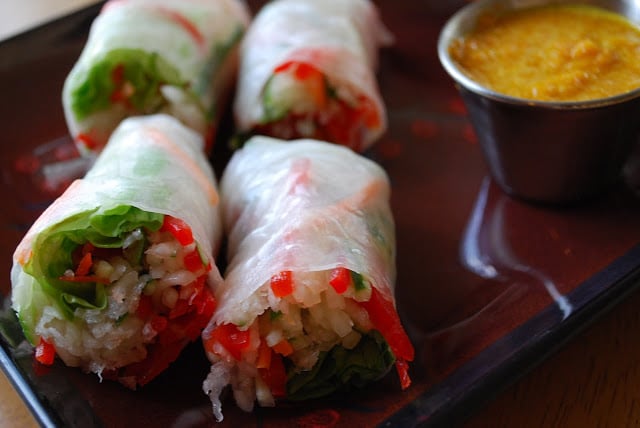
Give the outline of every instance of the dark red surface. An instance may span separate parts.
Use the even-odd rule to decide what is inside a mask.
[[[572,319],[585,303],[569,297],[590,280],[590,297],[613,286],[608,278],[593,277],[640,242],[640,201],[624,182],[602,197],[579,207],[556,209],[526,204],[506,196],[489,178],[459,96],[437,60],[436,41],[442,24],[463,2],[431,1],[379,2],[384,20],[396,37],[396,44],[382,53],[379,84],[388,109],[390,130],[368,155],[383,164],[393,183],[392,205],[396,222],[398,245],[398,280],[396,290],[399,312],[418,353],[410,371],[414,384],[403,393],[394,371],[368,390],[350,396],[257,410],[249,415],[238,410],[229,398],[224,401],[225,421],[219,426],[371,426],[381,423],[413,401],[418,408],[442,385],[455,390],[452,380],[471,366],[474,380],[497,369],[476,362],[490,360],[498,366],[510,351],[535,341],[546,331],[521,329],[532,318],[550,314],[545,328],[553,329]],[[29,225],[64,187],[48,189],[41,180],[42,165],[74,155],[62,115],[60,96],[63,80],[82,48],[91,14],[68,19],[0,44],[0,120],[3,128],[1,160],[4,205],[0,213],[2,292],[6,297],[10,290],[9,274],[12,252]],[[57,364],[47,373],[36,373],[29,357],[21,357],[6,346],[19,370],[4,366],[11,376],[21,376],[29,381],[41,404],[53,421],[68,426],[160,426],[189,427],[213,425],[210,405],[200,386],[209,368],[198,343],[188,348],[177,363],[147,387],[135,392]],[[229,153],[219,139],[212,156],[219,174]],[[466,391],[457,391],[450,398],[457,401]],[[429,419],[414,419],[404,424],[414,425]],[[440,409],[420,409],[421,416]],[[511,372],[503,376],[508,380],[520,374]]]

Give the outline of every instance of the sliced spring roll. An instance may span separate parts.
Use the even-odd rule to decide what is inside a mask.
[[[110,0],[92,24],[88,40],[78,60],[65,81],[63,92],[63,104],[68,127],[82,155],[94,155],[102,149],[110,134],[124,117],[144,114],[165,113],[174,116],[205,137],[210,147],[215,131],[214,126],[227,92],[234,83],[237,69],[237,48],[249,22],[248,10],[242,0]]]
[[[213,314],[215,303],[211,288],[222,280],[213,260],[221,238],[222,225],[214,174],[204,154],[202,137],[170,116],[154,115],[127,119],[114,131],[109,143],[84,178],[75,181],[36,221],[14,251],[12,274],[12,304],[27,338],[35,347],[36,360],[51,365],[56,355],[66,364],[118,381],[131,388],[148,383],[168,366],[188,343],[197,339]]]
[[[239,80],[234,109],[236,121],[241,134],[261,134],[285,139],[302,138],[315,138],[345,145],[362,152],[377,140],[386,129],[386,115],[375,77],[379,45],[390,43],[391,37],[380,21],[376,7],[367,0],[277,0],[267,4],[256,16],[241,46]]]
[[[220,393],[230,383],[238,406],[249,412],[256,401],[262,406],[273,406],[276,399],[301,400],[324,396],[338,390],[360,387],[383,376],[395,362],[403,389],[409,386],[408,363],[414,356],[414,349],[403,328],[395,308],[394,290],[395,270],[395,241],[394,224],[389,204],[390,188],[387,176],[380,166],[345,147],[315,140],[297,140],[291,143],[256,135],[234,154],[221,179],[223,219],[228,238],[229,263],[223,284],[216,290],[217,310],[203,334],[203,342],[212,367],[202,389],[211,397],[215,418],[222,420]]]

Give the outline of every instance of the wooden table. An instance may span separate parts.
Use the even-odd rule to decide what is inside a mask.
[[[640,425],[640,364],[640,344],[637,337],[640,327],[640,294],[635,293],[572,340],[562,349],[498,396],[468,421],[467,428],[497,427],[631,427]]]
[[[3,398],[0,401],[0,426],[7,427],[20,427],[29,428],[38,426],[34,418],[3,372],[0,371],[0,396]]]
[[[18,2],[11,0],[0,0],[0,40],[7,38],[32,27],[43,23],[53,18],[61,16],[93,3],[97,3],[97,0],[31,0],[22,2]]]

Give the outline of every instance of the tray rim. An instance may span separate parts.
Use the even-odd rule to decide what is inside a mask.
[[[574,288],[566,297],[575,305],[572,314],[564,319],[553,302],[538,313],[481,351],[471,359],[456,369],[442,381],[435,384],[385,420],[379,427],[424,427],[457,426],[465,421],[497,395],[532,371],[579,334],[592,325],[640,288],[640,242]],[[499,362],[492,358],[491,370],[478,370],[505,342],[512,341],[519,336],[529,335],[532,326],[545,327],[537,329],[535,339],[521,339],[517,341],[519,346]],[[480,373],[465,381],[461,379],[475,370]],[[430,405],[435,400],[441,401],[436,405]],[[426,403],[416,405],[421,400]],[[445,391],[450,397],[444,397]],[[431,408],[438,409],[431,413]]]

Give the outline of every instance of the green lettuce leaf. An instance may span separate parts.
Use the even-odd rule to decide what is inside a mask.
[[[78,83],[71,92],[71,108],[78,120],[82,120],[91,114],[108,108],[111,104],[110,98],[117,85],[113,78],[114,69],[123,64],[123,78],[134,86],[134,93],[129,99],[133,107],[137,110],[144,113],[151,113],[157,111],[165,101],[160,92],[160,86],[166,84],[182,87],[186,85],[182,80],[179,71],[161,57],[158,53],[137,49],[120,48],[106,52],[101,59],[95,62],[84,73],[80,73],[77,77]]]
[[[77,247],[88,242],[99,248],[122,248],[124,240],[131,232],[139,228],[145,228],[154,231],[161,227],[165,215],[143,211],[130,205],[122,205],[106,210],[96,210],[84,212],[71,217],[41,232],[33,245],[33,256],[24,267],[24,271],[36,279],[44,292],[55,300],[65,315],[71,320],[76,308],[102,309],[106,306],[107,300],[103,284],[63,281],[58,278],[68,269],[74,269],[72,255]]]
[[[353,349],[349,350],[339,345],[327,352],[321,354],[317,363],[310,371],[295,372],[293,367],[287,367],[287,398],[296,401],[318,398],[331,394],[337,391],[346,391],[361,388],[383,376],[395,362],[395,358],[380,332],[372,331],[362,337],[358,345]]]

